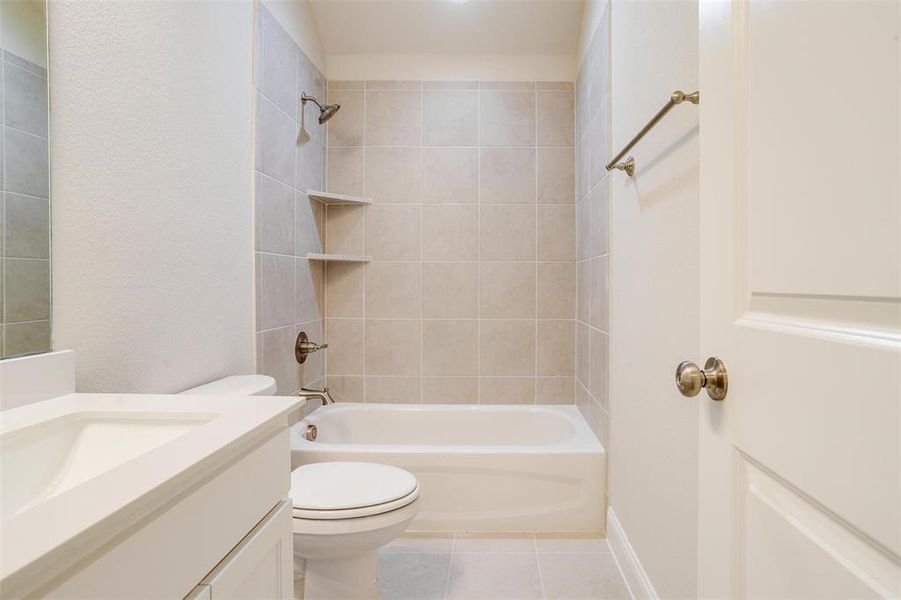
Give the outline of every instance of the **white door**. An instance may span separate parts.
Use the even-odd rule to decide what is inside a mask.
[[[730,389],[724,401],[715,402],[701,392],[699,579],[702,598],[860,598],[901,596],[901,306],[901,101],[901,5],[897,2],[748,2],[700,2],[701,328],[701,360],[714,355],[726,362]]]

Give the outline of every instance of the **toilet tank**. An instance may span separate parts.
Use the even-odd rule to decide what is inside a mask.
[[[227,377],[183,391],[181,394],[211,395],[246,396],[268,396],[275,395],[277,391],[277,385],[274,378],[264,375],[241,375]]]

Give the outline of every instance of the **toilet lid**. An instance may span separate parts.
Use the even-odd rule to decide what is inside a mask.
[[[348,518],[382,513],[410,504],[418,495],[419,485],[414,475],[400,468],[382,464],[358,462],[324,462],[305,465],[293,471],[291,478],[291,494],[295,516],[305,518]]]

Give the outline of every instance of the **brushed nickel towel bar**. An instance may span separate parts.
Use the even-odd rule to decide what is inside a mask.
[[[606,166],[606,170],[618,169],[627,173],[630,177],[634,175],[635,165],[634,158],[630,156],[625,162],[619,162],[625,154],[631,150],[637,142],[643,138],[673,107],[685,101],[690,102],[695,105],[699,104],[699,91],[695,91],[689,94],[685,93],[680,90],[675,90],[667,102],[650,120]]]

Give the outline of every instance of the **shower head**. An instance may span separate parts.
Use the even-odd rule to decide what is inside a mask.
[[[323,124],[335,115],[341,107],[339,104],[323,105],[314,97],[303,93],[301,99],[302,105],[305,105],[307,101],[311,101],[319,108],[320,112],[318,119],[319,124]]]

